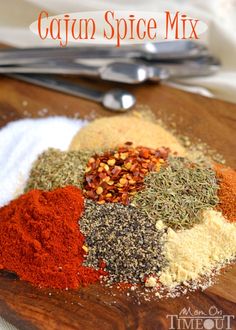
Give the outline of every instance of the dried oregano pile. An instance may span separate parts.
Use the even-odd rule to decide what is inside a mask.
[[[159,220],[163,221],[165,225],[174,229],[186,229],[201,221],[201,211],[208,208],[214,207],[218,202],[217,192],[218,186],[215,174],[212,168],[189,162],[186,158],[174,157],[170,157],[167,166],[158,172],[152,172],[147,175],[145,179],[145,189],[137,193],[134,197],[132,204],[145,212],[150,220],[155,223]]]
[[[39,189],[47,191],[52,190],[59,187],[64,187],[69,185],[73,185],[82,188],[84,176],[86,165],[88,161],[91,156],[91,152],[87,151],[73,151],[65,152],[55,149],[51,148],[41,154],[35,162],[32,167],[29,179],[26,185],[25,192],[34,189]]]

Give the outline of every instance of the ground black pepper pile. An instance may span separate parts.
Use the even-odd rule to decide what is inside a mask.
[[[153,223],[151,223],[146,214],[132,206],[127,206],[117,203],[98,204],[88,199],[86,202],[84,214],[79,222],[81,231],[86,236],[86,245],[88,248],[88,254],[85,265],[97,268],[101,260],[105,261],[106,267],[110,274],[109,279],[110,282],[127,282],[136,283],[143,282],[146,276],[156,274],[167,263],[163,255],[164,234],[164,230],[158,230]]]

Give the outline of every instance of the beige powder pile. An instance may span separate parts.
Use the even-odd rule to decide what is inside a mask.
[[[210,210],[206,210],[203,214],[203,223],[197,225],[191,229],[178,232],[168,228],[166,248],[166,257],[169,262],[168,268],[164,270],[160,276],[161,283],[167,286],[171,287],[189,280],[197,280],[200,276],[205,274],[233,259],[236,254],[236,224],[230,223],[226,221],[221,212]]]
[[[165,147],[169,147],[172,152],[176,152],[181,156],[185,156],[185,150],[184,148],[175,136],[158,124],[150,121],[150,120],[132,115],[121,115],[119,116],[105,117],[95,120],[85,127],[80,130],[73,139],[70,146],[70,150],[85,150],[83,149],[93,150],[112,149],[127,142],[133,142],[134,146],[143,146],[152,148]]]

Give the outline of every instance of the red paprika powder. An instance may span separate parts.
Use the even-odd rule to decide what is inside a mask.
[[[218,206],[218,210],[222,211],[223,215],[231,222],[236,222],[236,171],[232,169],[219,164],[214,164],[214,168],[216,172],[216,175],[218,179],[220,188],[219,188],[218,192],[218,196],[220,201]]]
[[[38,190],[33,190],[21,196],[6,206],[0,209],[0,268],[17,273],[20,278],[40,287],[61,288],[77,288],[81,285],[86,285],[98,281],[101,275],[106,273],[102,270],[97,270],[86,267],[82,265],[85,256],[85,252],[83,246],[85,239],[79,229],[78,221],[83,211],[84,203],[82,194],[79,188],[69,186],[64,188],[60,188],[50,192],[45,192]]]

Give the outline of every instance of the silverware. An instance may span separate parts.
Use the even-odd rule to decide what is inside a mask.
[[[35,74],[36,75],[22,74],[8,74],[9,77],[27,82],[44,87],[61,92],[80,97],[100,103],[106,108],[112,111],[124,112],[128,110],[134,106],[136,102],[136,99],[133,94],[132,94],[127,91],[119,89],[113,89],[103,92],[80,86],[76,83],[72,83],[60,78],[51,76]]]
[[[212,56],[207,56],[209,57],[201,57],[193,59],[188,59],[180,62],[164,63],[152,63],[152,65],[158,68],[162,68],[162,69],[167,71],[169,74],[170,79],[177,78],[184,78],[191,77],[206,76],[214,74],[218,71],[221,65],[220,61],[216,58]]]
[[[152,43],[148,43],[135,45],[123,46],[120,48],[116,48],[113,46],[86,46],[78,47],[56,48],[48,48],[4,49],[0,51],[0,65],[14,65],[40,62],[52,59],[61,59],[61,58],[69,60],[94,58],[134,58],[159,61],[164,61],[185,59],[208,55],[208,51],[206,47],[199,43],[186,40],[180,40],[174,41]]]
[[[52,74],[60,74],[79,75],[96,78],[109,81],[132,84],[138,84],[150,80],[158,82],[167,79],[193,77],[210,75],[216,73],[220,67],[220,61],[214,57],[200,57],[200,58],[185,60],[180,63],[173,62],[171,63],[157,63],[153,62],[150,66],[149,62],[140,61],[134,62],[111,62],[103,64],[99,66],[89,65],[77,62],[78,63],[73,63],[62,61],[51,61],[44,63],[27,64],[15,66],[0,66],[0,73],[29,73]]]
[[[169,76],[168,72],[160,67],[154,66],[148,66],[138,63],[113,62],[106,65],[100,66],[94,66],[77,63],[72,63],[56,62],[54,61],[46,63],[25,65],[15,66],[0,66],[0,73],[6,74],[7,73],[22,73],[26,74],[30,73],[49,74],[59,74],[82,75],[82,76],[99,78],[103,80],[131,84],[138,84],[147,81],[147,80],[158,81],[168,78]]]
[[[7,74],[11,74],[11,77],[49,88],[59,91],[86,98],[102,103],[107,108],[116,111],[125,111],[135,104],[135,99],[133,95],[128,92],[121,90],[112,90],[105,93],[80,86],[50,75],[48,74],[59,74],[80,75],[92,78],[98,78],[109,81],[131,84],[136,84],[148,81],[162,82],[173,87],[187,90],[189,86],[183,85],[179,86],[178,82],[174,80],[178,78],[204,76],[215,73],[220,68],[220,62],[215,58],[209,55],[208,51],[204,45],[187,40],[167,42],[150,43],[135,45],[123,46],[119,48],[103,46],[93,46],[60,48],[9,49],[0,51],[0,73]],[[82,63],[84,60],[99,61],[104,63],[96,66]],[[191,91],[198,91],[198,93],[207,94],[195,86],[191,86]]]

